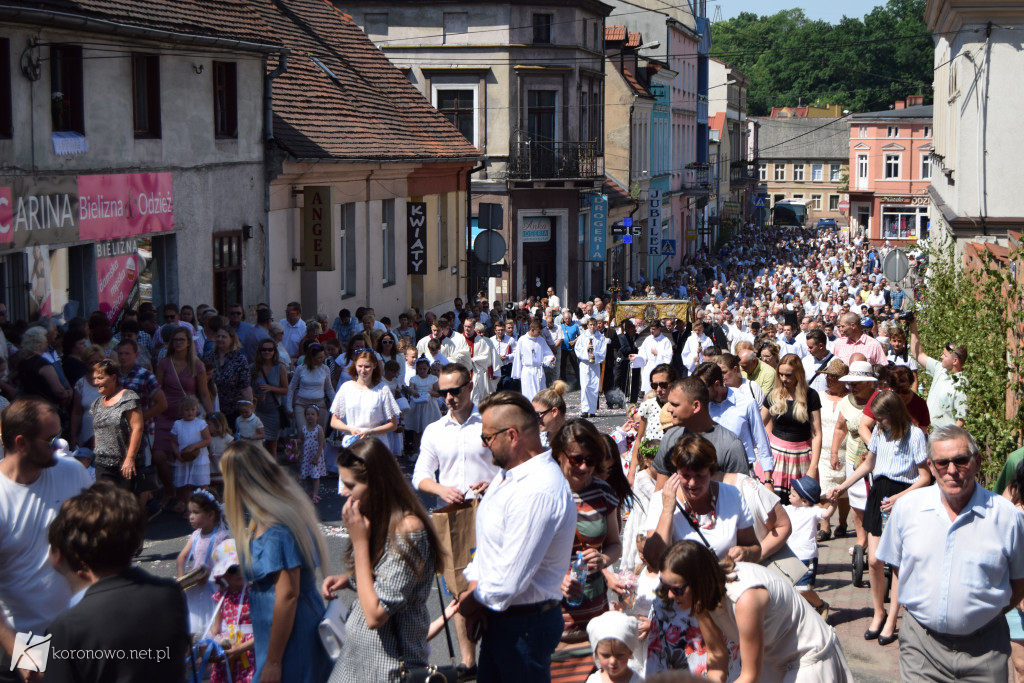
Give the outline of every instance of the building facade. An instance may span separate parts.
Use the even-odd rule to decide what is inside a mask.
[[[266,25],[238,4],[214,16],[201,12],[193,2],[154,2],[137,7],[132,3],[80,0],[71,10],[63,3],[36,3],[34,8],[0,8],[5,30],[0,42],[0,71],[6,94],[0,104],[0,277],[11,320],[44,314],[75,316],[101,310],[114,322],[123,308],[141,300],[207,302],[221,309],[231,303],[255,304],[266,292],[260,273],[266,246],[264,199],[265,72],[280,59],[281,46],[266,37]]]
[[[729,65],[712,58],[709,64],[709,87],[708,108],[711,131],[711,139],[717,143],[715,153],[710,160],[712,171],[712,195],[708,206],[707,229],[701,243],[711,249],[722,239],[737,233],[753,214],[757,180],[754,170],[755,151],[748,144],[747,108],[746,103],[749,81],[745,75]]]
[[[895,245],[913,243],[928,236],[929,185],[932,179],[932,105],[922,105],[922,96],[912,96],[906,101],[897,101],[891,110],[855,114],[849,117],[850,228],[874,242],[889,242]]]
[[[926,24],[935,32],[934,113],[934,148],[930,162],[934,169],[929,190],[928,210],[934,235],[955,241],[959,250],[963,242],[979,236],[996,237],[1005,244],[1009,230],[1020,231],[1024,224],[1024,216],[1013,178],[1018,177],[1020,160],[1018,147],[1010,141],[1020,139],[1018,113],[1024,105],[1024,96],[1017,84],[1024,65],[1017,28],[1024,22],[1024,6],[1012,0],[995,0],[981,4],[954,0],[928,0],[925,15]]]
[[[848,123],[841,117],[816,118],[754,117],[759,125],[760,140],[757,167],[758,182],[765,186],[766,210],[782,200],[806,201],[808,223],[813,225],[820,219],[834,219],[839,224],[846,224],[847,214],[840,209],[847,192],[848,162],[849,156]]]

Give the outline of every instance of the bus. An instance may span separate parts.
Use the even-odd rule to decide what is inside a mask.
[[[798,199],[789,199],[776,202],[772,209],[772,221],[774,226],[802,227],[806,226],[808,200]]]

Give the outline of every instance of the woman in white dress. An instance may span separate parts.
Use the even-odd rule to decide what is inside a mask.
[[[585,317],[586,329],[577,339],[574,345],[574,350],[579,361],[582,417],[594,417],[596,413],[601,375],[601,367],[606,357],[608,340],[596,330],[596,322],[594,318]]]
[[[372,350],[365,349],[353,353],[352,362],[346,371],[355,378],[342,384],[335,396],[331,409],[331,427],[357,439],[376,436],[389,447],[393,454],[401,455],[401,438],[395,438],[399,420],[400,410],[390,388],[382,380],[382,365]]]
[[[843,683],[853,680],[837,635],[787,581],[776,573],[759,565],[718,558],[701,544],[693,541],[681,541],[670,548],[663,557],[660,566],[661,586],[666,596],[670,594],[680,608],[693,610],[708,648],[708,680],[725,681],[731,657],[726,642],[739,643],[740,680],[759,680],[763,683]]]

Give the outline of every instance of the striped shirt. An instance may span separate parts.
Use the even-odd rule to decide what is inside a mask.
[[[890,440],[887,433],[877,424],[873,430],[871,441],[868,446],[868,450],[876,454],[875,466],[873,472],[874,477],[885,477],[893,481],[911,485],[918,477],[917,467],[927,461],[927,438],[918,427],[911,425],[901,440]]]

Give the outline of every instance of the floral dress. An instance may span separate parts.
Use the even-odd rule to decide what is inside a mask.
[[[221,603],[221,633],[217,636],[222,636],[235,643],[244,643],[253,639],[253,631],[247,587],[238,592],[218,591],[213,594],[213,599]],[[235,683],[248,683],[252,681],[255,673],[255,653],[249,650],[236,660],[231,669],[231,680]],[[211,668],[211,683],[226,683],[225,668],[221,663]]]
[[[300,477],[305,478],[321,478],[326,476],[326,461],[324,456],[320,451],[319,435],[321,431],[320,425],[316,425],[311,431],[304,424],[302,428],[303,443],[300,466]],[[321,456],[317,462],[318,453]]]
[[[689,611],[681,610],[672,599],[664,601],[655,597],[651,611],[651,623],[648,646],[645,677],[649,677],[658,672],[668,670],[688,670],[699,677],[705,677],[707,673],[707,649],[696,617]],[[729,642],[729,681],[734,681],[740,673],[739,660],[739,649],[737,643]]]
[[[240,350],[231,351],[222,356],[214,349],[204,356],[204,360],[211,363],[213,367],[212,377],[217,389],[220,409],[227,419],[229,425],[234,425],[235,420],[239,415],[238,401],[244,398],[244,390],[251,386],[250,363]]]

